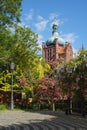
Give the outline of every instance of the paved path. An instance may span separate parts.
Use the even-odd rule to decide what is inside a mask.
[[[32,112],[16,111],[8,111],[4,112],[0,112],[0,130],[87,130],[87,117],[84,118],[80,116],[66,115],[64,113],[60,112]]]

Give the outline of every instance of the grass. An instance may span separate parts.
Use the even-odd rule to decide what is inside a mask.
[[[9,107],[5,104],[0,104],[0,111],[7,110],[9,110]]]

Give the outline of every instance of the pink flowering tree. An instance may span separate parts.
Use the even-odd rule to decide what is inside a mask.
[[[39,85],[42,87],[39,88],[35,90],[37,91],[35,91],[37,96],[36,97],[37,100],[40,104],[47,103],[50,105],[52,105],[52,108],[54,112],[55,110],[55,102],[61,99],[61,89],[60,88],[56,86],[56,82],[54,78],[44,77],[43,79],[39,81]]]

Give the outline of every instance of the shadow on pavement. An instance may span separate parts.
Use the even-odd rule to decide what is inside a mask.
[[[49,111],[48,113],[48,111],[32,112],[17,112],[17,113],[13,111],[10,115],[9,114],[8,112],[8,118],[9,122],[11,121],[11,117],[9,117],[9,116],[13,116],[14,113],[15,114],[17,115],[14,115],[14,118],[12,117],[13,122],[8,124],[3,125],[5,124],[4,123],[0,125],[0,130],[87,130],[87,118],[83,118],[80,116],[74,115],[76,116],[70,115],[65,115],[64,112],[53,112]],[[7,119],[3,118],[4,120],[1,122],[5,122],[5,120]],[[21,115],[20,116],[20,117],[17,116]]]

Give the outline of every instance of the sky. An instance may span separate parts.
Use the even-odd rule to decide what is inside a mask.
[[[41,46],[43,41],[46,42],[52,35],[52,25],[54,21],[55,16],[58,23],[58,32],[61,37],[66,41],[67,41],[72,44],[73,49],[77,51],[77,50],[81,49],[83,43],[85,49],[87,49],[87,0],[23,0],[22,4],[21,21],[22,21],[21,25],[23,25],[27,26],[34,32],[38,34],[38,41],[41,48]]]

